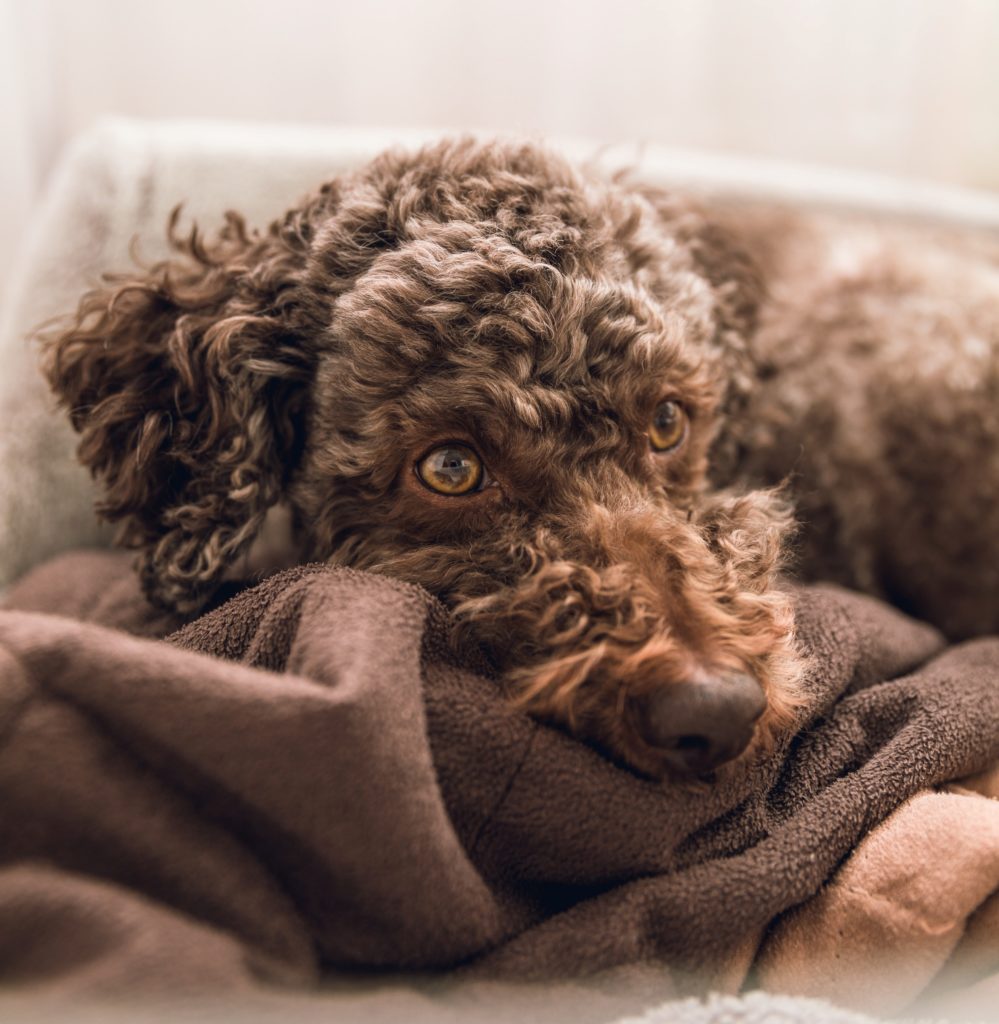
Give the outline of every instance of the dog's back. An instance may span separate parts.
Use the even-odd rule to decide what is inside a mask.
[[[769,293],[752,346],[761,371],[745,426],[744,471],[751,479],[774,483],[790,474],[802,525],[800,569],[807,577],[831,579],[872,592],[960,637],[999,629],[999,237],[987,233],[900,224],[892,220],[827,214],[789,217],[785,211],[745,210],[741,219],[751,249],[761,255]]]

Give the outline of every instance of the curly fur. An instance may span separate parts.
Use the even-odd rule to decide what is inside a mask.
[[[790,414],[804,387],[829,396],[820,371],[799,384],[797,341],[816,359],[847,317],[843,289],[820,300],[800,267],[790,274],[780,239],[806,236],[785,213],[707,215],[684,197],[579,170],[540,146],[444,142],[411,155],[389,152],[355,174],[329,183],[258,236],[231,212],[217,238],[178,234],[176,213],[169,227],[173,258],[110,280],[84,297],[74,320],[47,338],[47,373],[81,435],[80,456],[103,485],[100,514],[120,523],[120,541],[136,549],[145,590],[156,603],[189,614],[199,610],[246,555],[273,508],[289,509],[297,559],[324,560],[395,575],[427,587],[453,608],[457,641],[484,646],[517,701],[539,716],[564,724],[653,775],[665,768],[634,722],[635,697],[703,669],[749,672],[765,686],[770,707],[758,731],[761,742],[793,721],[801,669],[780,563],[792,521],[787,499],[772,487],[793,471],[805,479],[806,508],[819,520],[828,505],[810,498],[813,481],[792,438],[803,420],[817,438],[829,430],[815,406]],[[441,442],[464,442],[477,449],[498,485],[459,499],[433,494],[417,482],[413,465]],[[668,456],[650,453],[645,424],[664,396],[681,400],[691,420],[686,443]],[[804,567],[840,557],[843,548],[818,539]],[[876,592],[881,576],[859,572],[838,574]],[[807,304],[794,300],[794,281],[809,284]]]

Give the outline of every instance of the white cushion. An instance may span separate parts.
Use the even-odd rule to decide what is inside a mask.
[[[213,230],[226,209],[237,208],[261,228],[319,183],[363,162],[388,145],[416,145],[430,138],[424,133],[187,122],[148,122],[114,119],[103,122],[69,147],[41,204],[5,299],[0,327],[0,588],[42,559],[72,547],[108,543],[109,530],[98,527],[92,509],[94,486],[74,457],[75,438],[63,414],[57,411],[36,368],[37,353],[24,340],[32,329],[47,318],[71,311],[81,293],[96,282],[103,271],[129,267],[129,245],[136,236],[144,259],[165,256],[164,229],[170,209],[183,199],[185,216]],[[637,165],[643,179],[710,191],[742,193],[894,211],[955,221],[999,226],[999,199],[991,195],[768,162],[646,148],[617,147],[600,152],[600,162],[612,166]],[[575,157],[592,157],[598,147],[576,139],[553,143]]]

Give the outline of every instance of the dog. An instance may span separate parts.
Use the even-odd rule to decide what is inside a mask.
[[[119,542],[137,550],[140,579],[152,602],[192,617],[205,607],[228,577],[253,573],[254,554],[279,514],[287,521],[288,548],[271,549],[270,566],[317,560],[398,577],[426,588],[452,610],[456,643],[483,650],[515,703],[654,778],[707,778],[793,730],[807,663],[796,644],[787,552],[799,577],[828,579],[883,597],[959,638],[999,627],[999,258],[989,237],[733,201],[711,203],[576,166],[540,145],[459,139],[409,153],[387,152],[359,171],[329,182],[258,235],[231,211],[215,237],[170,222],[171,259],[116,276],[83,297],[75,315],[45,338],[45,373],[81,437],[78,454],[101,484],[100,515],[119,524]]]

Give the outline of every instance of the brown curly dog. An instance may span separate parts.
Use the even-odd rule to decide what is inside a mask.
[[[802,662],[794,646],[792,603],[781,582],[781,559],[793,520],[781,482],[790,475],[802,524],[800,570],[881,594],[957,636],[999,627],[999,271],[988,239],[930,237],[934,232],[733,204],[704,213],[686,198],[578,169],[538,146],[461,141],[381,156],[359,172],[329,183],[258,236],[233,212],[214,240],[169,229],[176,256],[85,295],[73,322],[48,338],[47,375],[81,435],[80,456],[104,486],[99,512],[121,524],[120,540],[139,551],[139,572],[150,599],[189,615],[204,607],[227,577],[249,573],[270,513],[288,512],[291,561],[320,560],[400,577],[429,589],[453,610],[457,639],[483,648],[516,701],[651,775],[704,774],[762,743],[793,723]]]

